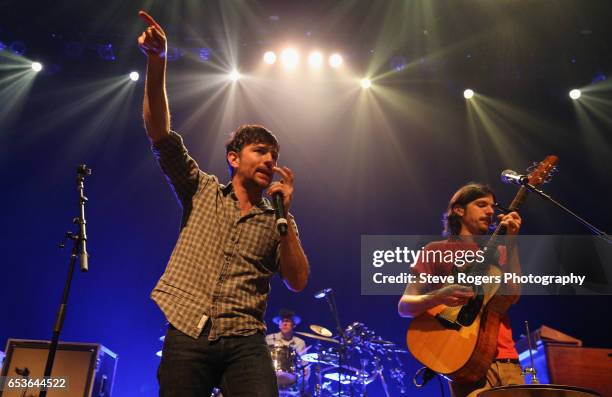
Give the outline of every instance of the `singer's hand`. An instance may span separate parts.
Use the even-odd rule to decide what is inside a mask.
[[[271,195],[276,192],[280,192],[282,194],[284,207],[286,212],[288,212],[292,199],[293,190],[294,176],[293,172],[287,167],[282,167],[274,166],[273,170],[281,175],[282,179],[278,182],[273,182],[270,186],[267,191],[268,194]]]
[[[141,10],[138,15],[150,26],[138,37],[138,44],[141,50],[149,57],[161,58],[165,58],[167,50],[167,44],[165,32],[159,24],[147,13]]]
[[[503,214],[497,215],[500,221],[500,225],[504,226],[508,235],[517,235],[519,231],[522,221],[520,215],[514,211],[507,214]]]

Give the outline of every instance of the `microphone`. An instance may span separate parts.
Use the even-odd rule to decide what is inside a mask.
[[[85,243],[85,241],[82,242],[82,247],[81,251],[79,255],[80,262],[80,268],[82,272],[87,272],[89,267],[88,257],[89,255],[86,250]]]
[[[320,299],[327,296],[332,290],[332,288],[325,288],[315,293],[314,297],[317,299]]]
[[[283,196],[281,192],[276,192],[272,194],[273,203],[275,212],[276,224],[279,234],[283,236],[287,234],[288,228],[288,224],[287,220],[285,216],[285,210],[283,202]]]
[[[523,175],[520,174],[513,170],[507,169],[501,172],[501,181],[504,183],[509,184],[524,185],[529,183],[529,180],[527,176]]]

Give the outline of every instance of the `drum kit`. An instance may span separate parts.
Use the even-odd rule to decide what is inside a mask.
[[[400,359],[400,354],[406,354],[406,350],[397,348],[394,343],[380,338],[370,329],[362,323],[354,322],[343,330],[342,336],[336,336],[327,328],[317,325],[310,325],[311,332],[294,332],[314,342],[301,355],[288,346],[269,346],[277,378],[280,397],[312,396],[317,397],[340,396],[365,396],[367,386],[378,379],[381,383],[386,396],[390,396],[386,374],[396,383],[401,394],[406,394],[407,385],[403,384],[406,377]],[[312,373],[314,380],[312,392],[308,381]]]

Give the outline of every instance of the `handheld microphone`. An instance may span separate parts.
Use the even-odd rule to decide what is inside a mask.
[[[285,216],[285,210],[283,200],[283,196],[281,192],[276,192],[272,194],[272,198],[275,212],[276,224],[279,234],[283,236],[287,234],[288,228],[288,224],[287,220]]]
[[[325,288],[321,290],[314,294],[314,296],[316,299],[320,299],[328,295],[332,290],[332,288]]]
[[[509,184],[524,185],[530,182],[527,176],[523,175],[520,174],[513,170],[507,169],[501,172],[501,181],[504,183]]]

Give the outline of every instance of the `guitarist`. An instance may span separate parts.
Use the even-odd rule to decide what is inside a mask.
[[[478,250],[478,236],[484,236],[490,229],[493,223],[494,208],[496,202],[494,194],[488,186],[476,183],[470,183],[460,188],[452,197],[443,218],[444,234],[449,239],[428,244],[424,250]],[[449,382],[454,397],[475,396],[480,392],[494,387],[512,384],[524,384],[514,343],[508,315],[506,314],[500,324],[497,340],[497,354],[484,377],[474,383],[459,383],[455,381]],[[472,288],[456,284],[446,286],[416,283],[409,283],[404,294],[399,301],[398,309],[400,316],[414,318],[437,305],[456,306],[465,305],[474,295]],[[500,224],[504,226],[510,242],[507,246],[498,247],[499,263],[505,271],[521,274],[517,248],[512,242],[512,236],[517,235],[521,225],[521,219],[517,211],[498,216]],[[412,270],[417,274],[423,272],[434,275],[450,275],[453,269],[453,263],[435,263],[419,261]],[[514,295],[518,301],[519,287],[514,285],[506,285],[504,293]]]

